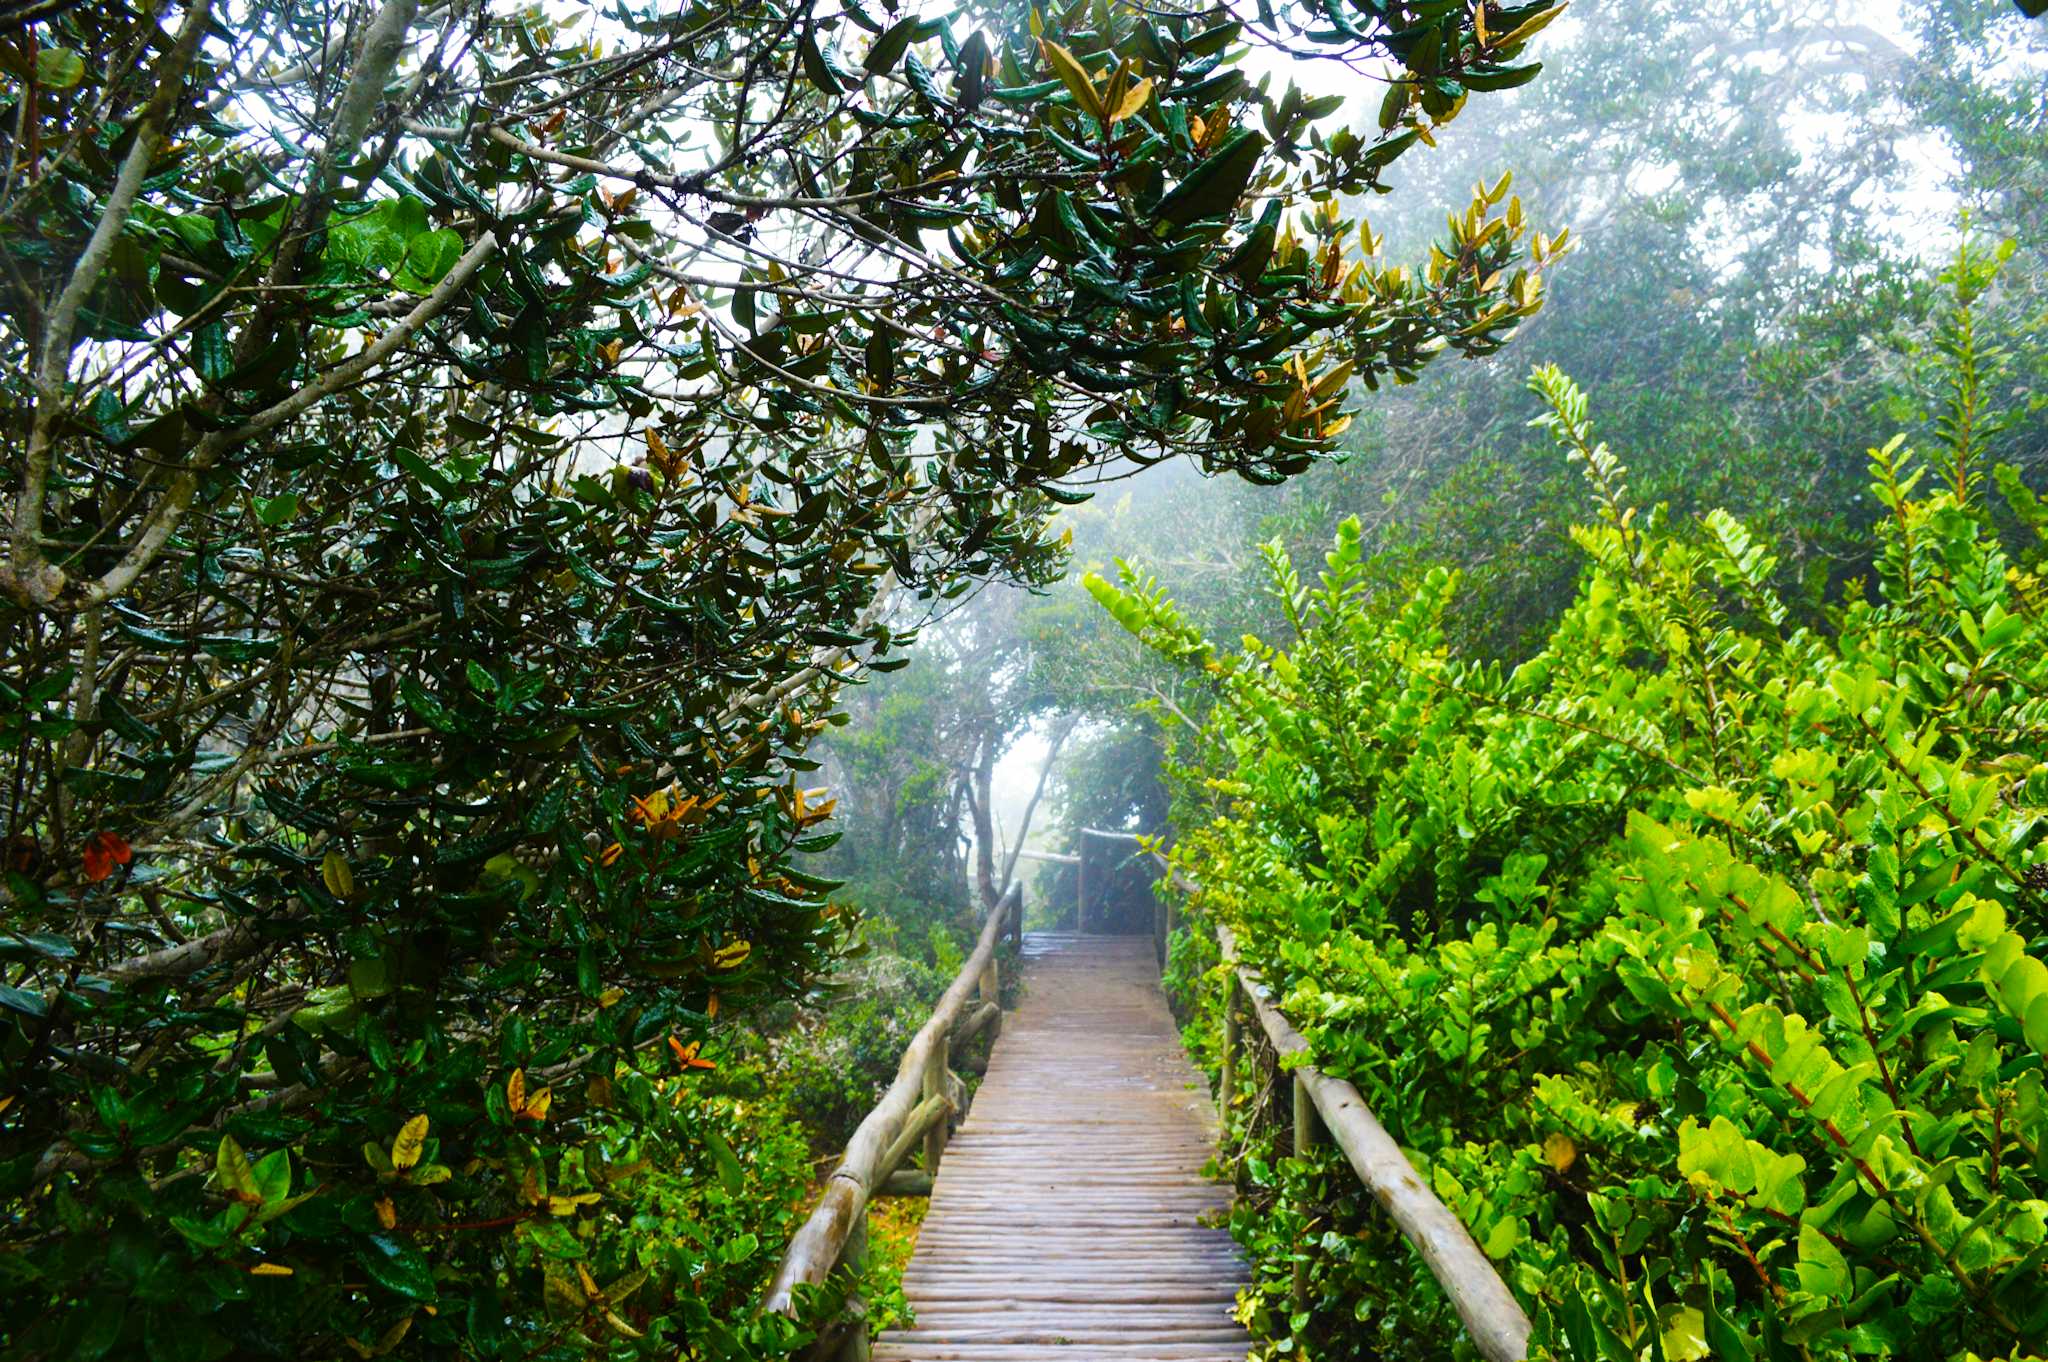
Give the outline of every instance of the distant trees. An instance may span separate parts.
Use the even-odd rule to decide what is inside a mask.
[[[847,883],[841,897],[923,938],[931,925],[945,923],[970,942],[1001,884],[1006,856],[1024,830],[1001,825],[995,806],[995,768],[1039,716],[1065,702],[1047,685],[1041,639],[1031,621],[1037,603],[1020,590],[998,588],[953,606],[923,630],[907,667],[876,686],[846,696],[847,723],[826,736],[817,751],[840,793],[841,826],[846,836],[824,864]]]
[[[1510,651],[1537,646],[1544,622],[1568,599],[1581,559],[1564,534],[1580,492],[1528,422],[1522,374],[1531,361],[1556,362],[1601,399],[1609,438],[1632,450],[1638,495],[1686,517],[1724,504],[1775,539],[1785,588],[1801,604],[1868,570],[1864,455],[1873,429],[1924,429],[1937,405],[1927,340],[1940,289],[1935,279],[1961,211],[1981,239],[2013,238],[2019,250],[1976,313],[1983,335],[2014,342],[2013,366],[1994,389],[2018,413],[2044,390],[2043,358],[2022,342],[2040,326],[2048,277],[2048,107],[2042,100],[2048,29],[2001,0],[1915,0],[1878,32],[1852,6],[1580,2],[1557,32],[1548,79],[1471,112],[1486,134],[1448,140],[1440,155],[1403,162],[1417,192],[1368,211],[1397,247],[1437,230],[1426,205],[1433,192],[1514,167],[1517,190],[1545,222],[1569,223],[1586,248],[1555,281],[1550,305],[1501,361],[1453,366],[1424,392],[1398,391],[1371,404],[1347,439],[1364,457],[1303,479],[1256,508],[1297,552],[1317,552],[1343,514],[1361,515],[1369,549],[1387,553],[1387,586],[1428,561],[1457,561],[1473,595],[1452,630]],[[2022,419],[1999,436],[1999,455],[2028,470],[2048,467],[2042,422]]]

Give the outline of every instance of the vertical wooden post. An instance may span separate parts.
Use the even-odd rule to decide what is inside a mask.
[[[992,954],[978,981],[978,994],[980,1001],[984,1002],[1000,1004],[1000,989],[999,968],[996,957]]]
[[[1292,1079],[1293,1152],[1297,1158],[1303,1157],[1315,1146],[1317,1117],[1311,1094],[1304,1079],[1297,1072]]]
[[[942,1034],[937,1037],[923,1074],[922,1087],[922,1098],[943,1097],[946,1091],[945,1079],[949,1064],[949,1038]],[[924,1140],[924,1165],[926,1173],[936,1176],[947,1140],[949,1119],[942,1117],[927,1130]]]
[[[1013,886],[1011,892],[1012,896],[1010,926],[1013,943],[1021,955],[1023,943],[1024,905],[1022,888],[1020,883]]]
[[[865,1301],[856,1297],[849,1299],[844,1324],[844,1332],[833,1350],[832,1362],[870,1362],[872,1348]],[[863,1271],[866,1261],[869,1241],[867,1212],[864,1208],[848,1234],[840,1259],[842,1265],[851,1275]]]
[[[1236,1004],[1238,982],[1236,972],[1233,970],[1226,974],[1225,993],[1223,1004],[1223,1035],[1218,1097],[1219,1112],[1226,1126],[1234,1097],[1236,1064],[1240,1038]]]
[[[1292,1078],[1293,1119],[1292,1150],[1297,1159],[1304,1158],[1315,1146],[1317,1117],[1311,1093],[1303,1076],[1297,1071]],[[1299,1313],[1307,1309],[1309,1292],[1309,1263],[1307,1257],[1308,1245],[1296,1245],[1297,1257],[1292,1270],[1291,1298],[1294,1311]]]
[[[1088,832],[1084,830],[1078,834],[1077,849],[1077,887],[1075,913],[1075,931],[1077,935],[1085,934],[1087,929],[1086,918],[1087,892]]]

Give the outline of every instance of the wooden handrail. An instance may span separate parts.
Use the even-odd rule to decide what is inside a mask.
[[[858,1227],[864,1226],[867,1205],[916,1142],[914,1130],[921,1127],[929,1157],[941,1145],[951,1110],[936,1111],[932,1102],[948,1061],[948,1040],[967,1003],[979,984],[987,1002],[997,1002],[993,964],[998,941],[1013,912],[1021,915],[1021,893],[1007,892],[989,912],[974,948],[925,1023],[903,1052],[894,1081],[857,1128],[813,1211],[793,1237],[764,1300],[764,1311],[794,1315],[798,1287],[821,1284],[842,1261]],[[937,1159],[928,1157],[928,1171],[935,1172]]]
[[[1295,1087],[1297,1141],[1307,1125],[1302,1104],[1304,1093],[1357,1175],[1423,1259],[1449,1299],[1481,1354],[1491,1362],[1525,1362],[1531,1330],[1530,1320],[1462,1221],[1431,1191],[1353,1084],[1326,1074],[1305,1061],[1290,1069]],[[1233,992],[1240,986],[1277,1055],[1308,1055],[1312,1048],[1280,1012],[1257,973],[1241,962],[1232,930],[1218,923],[1218,942],[1224,961],[1232,968]],[[1227,1109],[1235,1057],[1227,1036],[1224,1085],[1218,1103]],[[1190,877],[1168,865],[1176,887],[1192,893],[1200,888]]]
[[[1058,853],[1031,849],[1026,849],[1016,852],[1017,859],[1061,865],[1077,865],[1080,859],[1078,855]]]

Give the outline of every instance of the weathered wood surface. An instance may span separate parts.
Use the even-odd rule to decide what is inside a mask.
[[[928,1155],[944,1147],[944,1127],[930,1103],[944,1096],[948,1040],[976,989],[993,989],[991,966],[1002,931],[1021,911],[1021,898],[1008,894],[986,917],[978,942],[931,1015],[903,1053],[896,1077],[880,1102],[861,1122],[813,1211],[794,1236],[771,1285],[764,1309],[794,1314],[797,1288],[822,1282],[839,1263],[851,1235],[864,1230],[867,1202],[883,1186],[911,1145],[905,1129],[922,1120]]]
[[[1044,1359],[1113,1359],[1117,1362],[1238,1362],[1250,1341],[1230,1313],[1246,1268],[1227,1232],[1199,1222],[1228,1205],[1228,1189],[1203,1179],[1200,1169],[1214,1151],[1215,1125],[1205,1090],[1187,1060],[1158,984],[1151,939],[1032,934],[1026,938],[1025,989],[1020,1009],[1006,1017],[983,1084],[943,1160],[904,1287],[916,1314],[915,1328],[884,1333],[874,1349],[875,1362],[1040,1362]]]

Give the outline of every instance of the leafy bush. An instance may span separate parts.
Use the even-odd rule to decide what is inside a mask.
[[[1795,618],[1771,590],[1771,554],[1728,513],[1682,527],[1631,502],[1622,461],[1592,437],[1583,394],[1554,370],[1536,374],[1550,428],[1588,476],[1598,516],[1574,532],[1589,567],[1544,650],[1513,670],[1450,655],[1441,640],[1458,579],[1436,569],[1397,602],[1367,597],[1356,522],[1345,525],[1314,588],[1276,551],[1268,573],[1297,638],[1225,656],[1139,578],[1090,586],[1126,626],[1217,677],[1221,698],[1186,760],[1176,856],[1202,884],[1204,912],[1232,925],[1327,1069],[1352,1081],[1492,1257],[1533,1318],[1535,1355],[1635,1359],[2005,1356],[2039,1348],[2048,1329],[2048,1190],[2040,1163],[2048,1130],[2048,842],[2048,587],[1999,543],[1986,503],[1967,327],[1958,328],[1941,444],[1923,459],[1894,440],[1869,458],[1879,573],[1812,622]],[[1280,1350],[1335,1358],[1423,1354],[1455,1325],[1441,1296],[1324,1156],[1297,1162],[1254,1132],[1237,1228],[1266,1261],[1254,1305]],[[1279,1299],[1285,1261],[1305,1257],[1311,1310],[1292,1314]],[[1969,251],[1949,278],[1966,308],[1992,267]],[[2009,469],[1997,472],[2023,517],[2033,505]]]
[[[818,1013],[803,1013],[769,1042],[768,1068],[780,1098],[828,1150],[841,1147],[893,1079],[903,1052],[959,969],[940,969],[894,954],[876,953],[852,966],[835,981],[834,1002]]]

